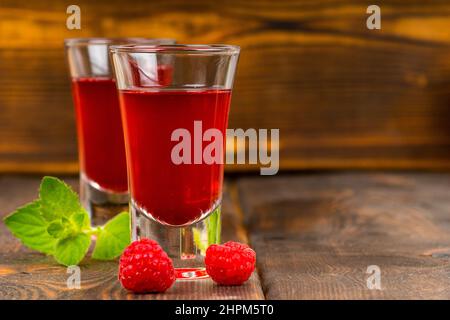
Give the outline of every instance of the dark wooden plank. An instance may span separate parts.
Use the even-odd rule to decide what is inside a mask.
[[[356,168],[399,168],[450,169],[449,91],[450,67],[450,37],[447,31],[450,27],[450,3],[445,0],[428,1],[416,0],[407,1],[387,0],[382,2],[382,30],[370,31],[365,27],[366,3],[357,0],[339,1],[271,1],[267,0],[231,1],[224,3],[203,0],[135,1],[130,5],[128,1],[77,1],[82,10],[82,30],[69,31],[65,27],[66,3],[57,0],[37,1],[3,0],[0,6],[2,33],[0,41],[0,74],[5,75],[0,78],[0,172],[76,172],[76,145],[74,121],[62,41],[67,37],[94,36],[122,36],[173,37],[184,43],[203,43],[222,42],[240,45],[242,50],[230,117],[230,127],[279,128],[281,133],[280,149],[282,169]],[[247,170],[246,166],[233,166],[231,170]]]
[[[0,222],[0,287],[0,299],[144,299],[264,299],[258,276],[256,272],[247,283],[240,287],[229,287],[217,286],[209,279],[203,280],[178,282],[164,294],[142,295],[135,295],[128,293],[122,288],[117,280],[118,261],[103,262],[95,261],[88,258],[81,263],[81,289],[67,289],[66,282],[69,275],[66,272],[66,268],[56,264],[52,258],[29,250],[21,245],[19,241],[11,236],[4,225]],[[39,181],[38,177],[26,177],[0,176],[0,218],[21,205],[36,198]],[[229,240],[246,241],[245,234],[242,229],[242,221],[226,190],[225,192],[223,210],[223,240]],[[77,181],[73,178],[65,178],[72,186],[77,187]]]
[[[266,178],[262,177],[240,179],[235,191],[241,199],[251,245],[256,249],[258,267],[264,292],[267,299],[450,299],[450,174],[312,174]],[[381,290],[368,290],[367,285],[367,268],[371,265],[377,265],[381,270]]]

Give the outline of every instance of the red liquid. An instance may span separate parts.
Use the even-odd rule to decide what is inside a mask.
[[[171,157],[171,151],[179,142],[170,140],[172,133],[175,129],[184,128],[191,132],[191,146],[192,160],[194,156],[194,121],[202,121],[203,132],[210,128],[215,128],[221,131],[224,138],[227,125],[231,91],[227,90],[179,91],[132,91],[124,90],[120,94],[125,133],[126,146],[129,166],[131,195],[135,204],[161,223],[179,226],[196,221],[211,210],[220,198],[223,178],[223,164],[186,164],[173,164]],[[211,142],[202,142],[203,148]]]
[[[80,78],[72,80],[72,87],[77,117],[79,153],[81,170],[90,180],[98,184],[101,188],[115,192],[126,192],[128,187],[127,182],[126,159],[123,132],[121,119],[119,101],[115,81],[108,78]]]

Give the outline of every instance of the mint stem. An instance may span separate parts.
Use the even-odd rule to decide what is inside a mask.
[[[101,232],[102,228],[101,226],[97,227],[92,227],[88,229],[83,230],[83,232],[87,234],[89,236],[96,235],[96,236]]]

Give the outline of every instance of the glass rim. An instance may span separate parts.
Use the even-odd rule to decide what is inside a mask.
[[[113,53],[151,53],[174,54],[201,54],[205,55],[212,54],[226,54],[235,55],[240,53],[240,47],[236,45],[216,44],[166,44],[152,45],[137,43],[139,44],[130,44],[114,45],[110,46],[110,51]]]
[[[68,47],[77,46],[100,45],[120,45],[120,41],[124,45],[128,44],[137,43],[143,44],[148,43],[148,45],[158,45],[154,42],[159,41],[164,41],[176,43],[176,39],[166,38],[156,38],[134,37],[81,37],[79,38],[68,38],[64,39],[64,44]]]

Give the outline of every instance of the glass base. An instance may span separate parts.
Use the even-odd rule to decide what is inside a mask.
[[[103,189],[96,183],[87,178],[84,174],[80,174],[80,200],[83,206],[88,212],[90,216],[92,225],[102,225],[117,214],[123,211],[128,211],[128,204],[129,198],[128,193],[118,193]]]
[[[200,221],[188,226],[177,227],[162,224],[153,219],[148,213],[131,202],[131,221],[132,241],[144,238],[148,238],[157,241],[172,260],[176,271],[177,280],[186,280],[199,279],[208,277],[204,265],[204,257],[207,247],[212,244],[220,243],[221,224],[220,207],[220,201],[207,213],[205,218]]]
[[[207,273],[205,268],[201,268],[175,268],[176,276],[177,280],[193,280],[197,279],[208,278],[209,276]]]

